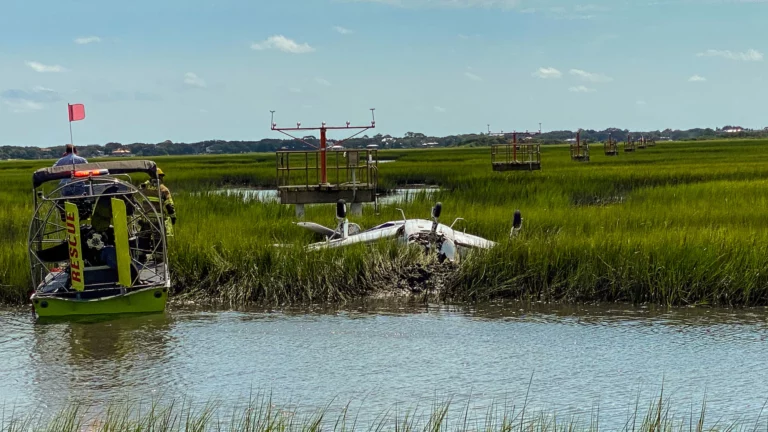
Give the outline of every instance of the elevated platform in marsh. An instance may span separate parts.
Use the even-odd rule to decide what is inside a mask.
[[[570,144],[570,155],[572,161],[581,162],[590,162],[590,148],[589,143],[585,140],[583,143],[579,141],[575,144]]]
[[[351,205],[351,214],[361,215],[363,203],[375,202],[378,176],[378,164],[377,151],[373,149],[357,150],[352,149],[340,151],[276,151],[277,190],[281,204],[295,205],[297,217],[303,217],[305,204],[331,204],[343,200]]]
[[[541,157],[540,144],[530,144],[509,143],[505,144],[497,144],[491,146],[491,155],[492,169],[497,172],[512,171],[532,171],[541,170]]]
[[[541,170],[541,163],[534,161],[532,162],[492,162],[493,171],[499,171],[497,172],[508,171],[528,171]]]
[[[366,183],[354,184],[346,183],[344,184],[323,184],[282,186],[278,187],[278,193],[281,204],[308,204],[335,203],[342,198],[348,203],[359,203],[374,202],[376,190],[374,185]]]

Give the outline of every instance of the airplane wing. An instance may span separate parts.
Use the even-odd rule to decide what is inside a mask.
[[[492,241],[473,235],[460,232],[454,230],[454,240],[457,245],[463,247],[471,247],[489,249],[496,245],[496,243]]]
[[[316,223],[310,222],[299,222],[295,224],[313,232],[326,237],[330,237],[336,234],[334,230]]]
[[[399,224],[378,229],[373,229],[357,234],[348,237],[344,239],[337,239],[324,242],[314,243],[307,246],[307,249],[312,250],[341,247],[354,244],[374,242],[381,239],[398,237],[402,224]]]

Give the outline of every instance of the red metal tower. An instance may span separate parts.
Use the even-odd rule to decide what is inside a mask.
[[[328,126],[323,121],[320,127],[301,127],[301,123],[297,122],[296,127],[277,127],[277,123],[273,120],[275,111],[271,111],[271,130],[279,132],[320,151],[321,173],[321,184],[327,184],[327,130],[358,130],[360,131],[336,143],[342,143],[359,135],[367,130],[375,128],[375,108],[371,108],[372,119],[369,126],[351,126],[351,122],[347,121],[345,126]],[[289,133],[291,131],[320,131],[320,148],[300,138],[294,136]]]

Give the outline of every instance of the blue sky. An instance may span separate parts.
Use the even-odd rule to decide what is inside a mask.
[[[489,122],[493,131],[536,129],[541,121],[544,130],[617,127],[633,129],[712,127],[733,124],[757,128],[767,126],[768,74],[768,0],[649,0],[643,1],[567,0],[136,0],[125,2],[94,0],[3,0],[0,11],[0,145],[57,146],[69,142],[66,103],[85,103],[87,119],[73,124],[76,143],[195,141],[210,139],[249,140],[281,136],[269,130],[269,110],[276,110],[277,124],[368,123],[372,106],[376,108],[377,132],[401,135],[408,131],[442,135],[483,131]]]

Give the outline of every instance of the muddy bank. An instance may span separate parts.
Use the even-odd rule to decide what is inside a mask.
[[[379,284],[381,295],[402,295],[439,296],[455,284],[458,279],[458,265],[446,262],[441,263],[434,263],[425,264],[417,263],[406,266],[390,274],[385,274]]]
[[[367,265],[354,271],[343,265],[332,265],[325,267],[323,272],[303,271],[295,277],[282,273],[252,274],[248,271],[236,270],[197,279],[189,279],[182,276],[172,278],[175,282],[169,300],[170,304],[214,304],[236,306],[249,305],[280,305],[322,303],[343,303],[356,300],[397,297],[417,299],[441,300],[447,298],[450,292],[456,293],[460,282],[460,266],[452,263],[439,263],[434,260],[412,261],[397,259],[384,263]]]

